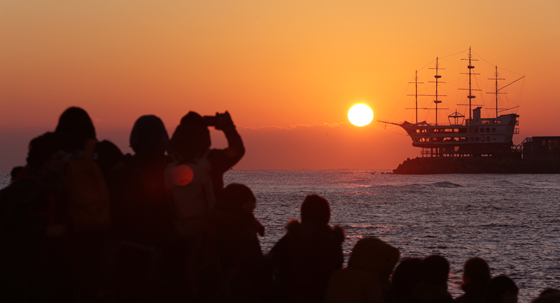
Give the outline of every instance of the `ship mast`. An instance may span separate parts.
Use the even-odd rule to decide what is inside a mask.
[[[418,121],[418,109],[428,109],[426,108],[418,108],[418,96],[426,96],[424,95],[419,95],[418,92],[418,84],[423,84],[423,82],[418,82],[418,72],[416,69],[415,74],[415,81],[413,82],[408,82],[410,83],[414,83],[415,85],[415,95],[414,93],[415,99],[415,116],[416,120],[415,122],[417,125]],[[407,96],[411,96],[413,95],[409,95]],[[406,108],[409,109],[411,108]]]
[[[500,94],[499,91],[500,90],[498,87],[498,80],[506,80],[503,78],[499,78],[498,75],[498,68],[499,67],[495,66],[495,78],[491,78],[488,80],[495,80],[495,92],[492,94],[495,94],[495,115],[497,119],[499,111],[498,102],[498,95]]]
[[[418,82],[417,69],[415,72],[415,122],[417,125],[418,121]]]
[[[469,99],[469,120],[468,120],[470,125],[472,122],[472,99],[476,98],[477,97],[472,94],[473,89],[472,88],[472,76],[475,75],[479,75],[471,71],[476,67],[472,65],[472,61],[478,61],[477,59],[473,59],[472,56],[471,47],[469,47],[468,59],[461,59],[464,60],[468,60],[468,65],[467,67],[469,71],[468,73],[469,81],[468,94],[467,98]]]
[[[472,99],[476,98],[476,96],[472,95],[472,69],[476,68],[472,65],[472,58],[471,49],[469,46],[469,53],[468,58],[469,62],[468,66],[469,74],[469,93],[467,97],[468,97],[469,101],[469,120],[473,119],[472,118]]]
[[[495,70],[495,86],[496,92],[495,99],[495,103],[496,109],[495,107],[496,112],[495,116],[497,119],[498,115],[498,69],[496,65]]]
[[[442,103],[442,101],[440,100],[438,100],[438,86],[440,82],[441,75],[439,75],[439,65],[438,61],[439,59],[440,58],[436,57],[436,64],[435,68],[436,72],[434,76],[435,80],[435,97],[434,103],[436,104],[435,111],[435,124],[437,127],[438,123],[438,104]],[[429,81],[432,83],[434,83],[433,81]]]

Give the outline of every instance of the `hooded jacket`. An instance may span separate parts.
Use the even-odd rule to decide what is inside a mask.
[[[366,238],[359,241],[355,246],[346,268],[339,270],[333,274],[329,282],[326,298],[325,302],[330,303],[347,302],[352,303],[374,303],[386,302],[386,295],[388,292],[388,280],[393,268],[397,262],[400,254],[398,249],[376,238]]]
[[[302,223],[298,220],[291,219],[286,228],[288,233],[270,250],[269,256],[272,260],[274,269],[275,279],[279,289],[279,296],[284,297],[286,302],[323,302],[329,279],[333,272],[341,268],[343,264],[343,257],[342,244],[345,237],[343,228],[339,226],[332,227],[327,224]]]

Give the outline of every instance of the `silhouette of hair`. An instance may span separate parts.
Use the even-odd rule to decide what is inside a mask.
[[[15,166],[17,167],[13,167],[10,173],[11,180],[9,181],[12,182],[18,178],[24,171],[24,167],[22,166]]]
[[[245,202],[252,200],[252,201],[257,201],[251,189],[245,185],[236,183],[233,183],[228,185],[219,193],[217,201],[217,207],[228,210],[237,210],[241,208]]]
[[[545,296],[553,294],[560,294],[560,290],[553,288],[545,288],[539,295],[539,297]]]
[[[29,147],[28,155],[26,159],[27,164],[31,167],[36,168],[40,168],[44,164],[49,161],[52,155],[57,152],[61,150],[60,142],[58,138],[53,132],[48,132],[31,140]]]
[[[371,271],[376,271],[385,273],[388,278],[394,266],[398,261],[400,254],[398,249],[375,237],[367,237],[362,239],[361,239],[355,244],[348,262],[348,266],[359,268]]]
[[[467,260],[464,265],[463,277],[464,277],[462,286],[461,287],[465,292],[474,291],[480,290],[481,291],[485,289],[491,279],[490,269],[487,263],[484,259],[477,257],[472,257]]]
[[[401,298],[411,297],[413,288],[420,282],[419,272],[422,261],[420,258],[406,258],[397,266],[392,276],[391,293],[393,297],[397,298]]]
[[[431,255],[422,260],[419,273],[421,281],[429,284],[434,285],[446,284],[448,279],[450,266],[449,263],[445,257],[437,255]]]
[[[180,124],[191,125],[202,125],[206,126],[204,120],[201,115],[195,112],[191,111],[189,111],[186,115],[181,118]]]
[[[504,275],[500,275],[491,279],[488,286],[484,302],[487,303],[500,303],[502,300],[502,296],[508,292],[512,293],[517,294],[519,290],[514,281],[510,278]]]
[[[141,152],[159,152],[163,153],[167,149],[169,141],[169,137],[162,120],[158,117],[154,115],[144,115],[137,119],[132,129],[129,142],[131,147],[136,153]]]
[[[301,205],[301,215],[302,223],[309,222],[307,223],[322,224],[328,224],[330,219],[330,207],[329,203],[327,199],[319,195],[311,194],[312,195],[307,195]]]
[[[208,128],[204,122],[203,118],[197,113],[191,111],[181,119],[181,122],[174,132],[171,139],[171,150],[179,154],[184,160],[191,160],[198,156],[203,152],[209,149],[211,145],[210,134]]]
[[[546,288],[540,293],[538,297],[531,301],[531,303],[553,303],[560,302],[560,290],[552,288]]]
[[[61,140],[63,147],[66,151],[82,150],[84,147],[87,139],[96,139],[96,134],[94,126],[91,119],[84,109],[77,107],[70,107],[61,114],[55,132]]]

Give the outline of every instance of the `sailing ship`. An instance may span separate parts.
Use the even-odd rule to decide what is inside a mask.
[[[441,77],[439,70],[438,59],[436,59],[435,76],[435,101],[434,99],[436,115],[435,123],[418,122],[418,76],[415,77],[416,89],[416,121],[413,123],[406,121],[398,123],[379,121],[383,123],[397,125],[403,128],[411,138],[413,146],[422,148],[422,157],[488,157],[520,155],[520,151],[513,143],[513,136],[519,133],[519,115],[512,113],[499,115],[498,95],[502,89],[524,78],[524,76],[502,87],[498,87],[498,80],[502,80],[498,75],[496,66],[495,83],[496,106],[495,116],[483,118],[481,114],[482,106],[476,106],[473,110],[473,100],[477,97],[472,93],[476,90],[472,86],[472,78],[475,74],[473,62],[478,60],[473,59],[471,50],[469,47],[468,58],[468,89],[468,118],[456,111],[448,116],[448,123],[444,124],[438,123],[438,106],[443,102],[439,100],[438,87]]]

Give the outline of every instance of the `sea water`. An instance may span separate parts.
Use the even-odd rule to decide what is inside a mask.
[[[257,198],[256,217],[265,225],[266,235],[260,238],[263,251],[267,252],[285,233],[284,226],[290,218],[299,218],[299,207],[305,196],[313,193],[323,195],[331,202],[332,214],[331,223],[344,226],[347,236],[344,245],[344,253],[347,260],[355,243],[361,238],[375,236],[399,248],[402,257],[423,257],[433,254],[443,255],[451,264],[449,290],[456,297],[462,293],[460,287],[463,263],[471,256],[483,257],[490,265],[493,276],[504,274],[512,278],[520,289],[520,302],[528,302],[546,287],[560,288],[560,206],[560,175],[500,175],[496,174],[410,175],[388,174],[382,171],[343,170],[257,171],[244,171],[232,170],[225,174],[225,184],[234,182],[248,185],[254,192]],[[5,174],[0,176],[1,187],[6,186],[9,178]]]
[[[289,218],[299,218],[299,209],[301,202],[307,194],[316,193],[324,196],[331,202],[332,214],[331,223],[343,226],[347,234],[344,251],[347,260],[353,246],[359,239],[369,236],[375,236],[399,248],[402,257],[423,257],[433,254],[443,255],[451,264],[449,290],[455,297],[461,294],[460,287],[463,263],[470,257],[479,256],[489,263],[493,275],[506,274],[514,280],[520,289],[520,302],[528,302],[546,287],[560,287],[560,206],[560,175],[500,175],[496,174],[410,175],[387,174],[377,171],[339,170],[299,171],[229,171],[225,177],[226,183],[235,182],[243,183],[252,188],[257,198],[256,216],[266,226],[266,234],[261,240],[262,249],[267,252],[285,232],[284,227]]]

